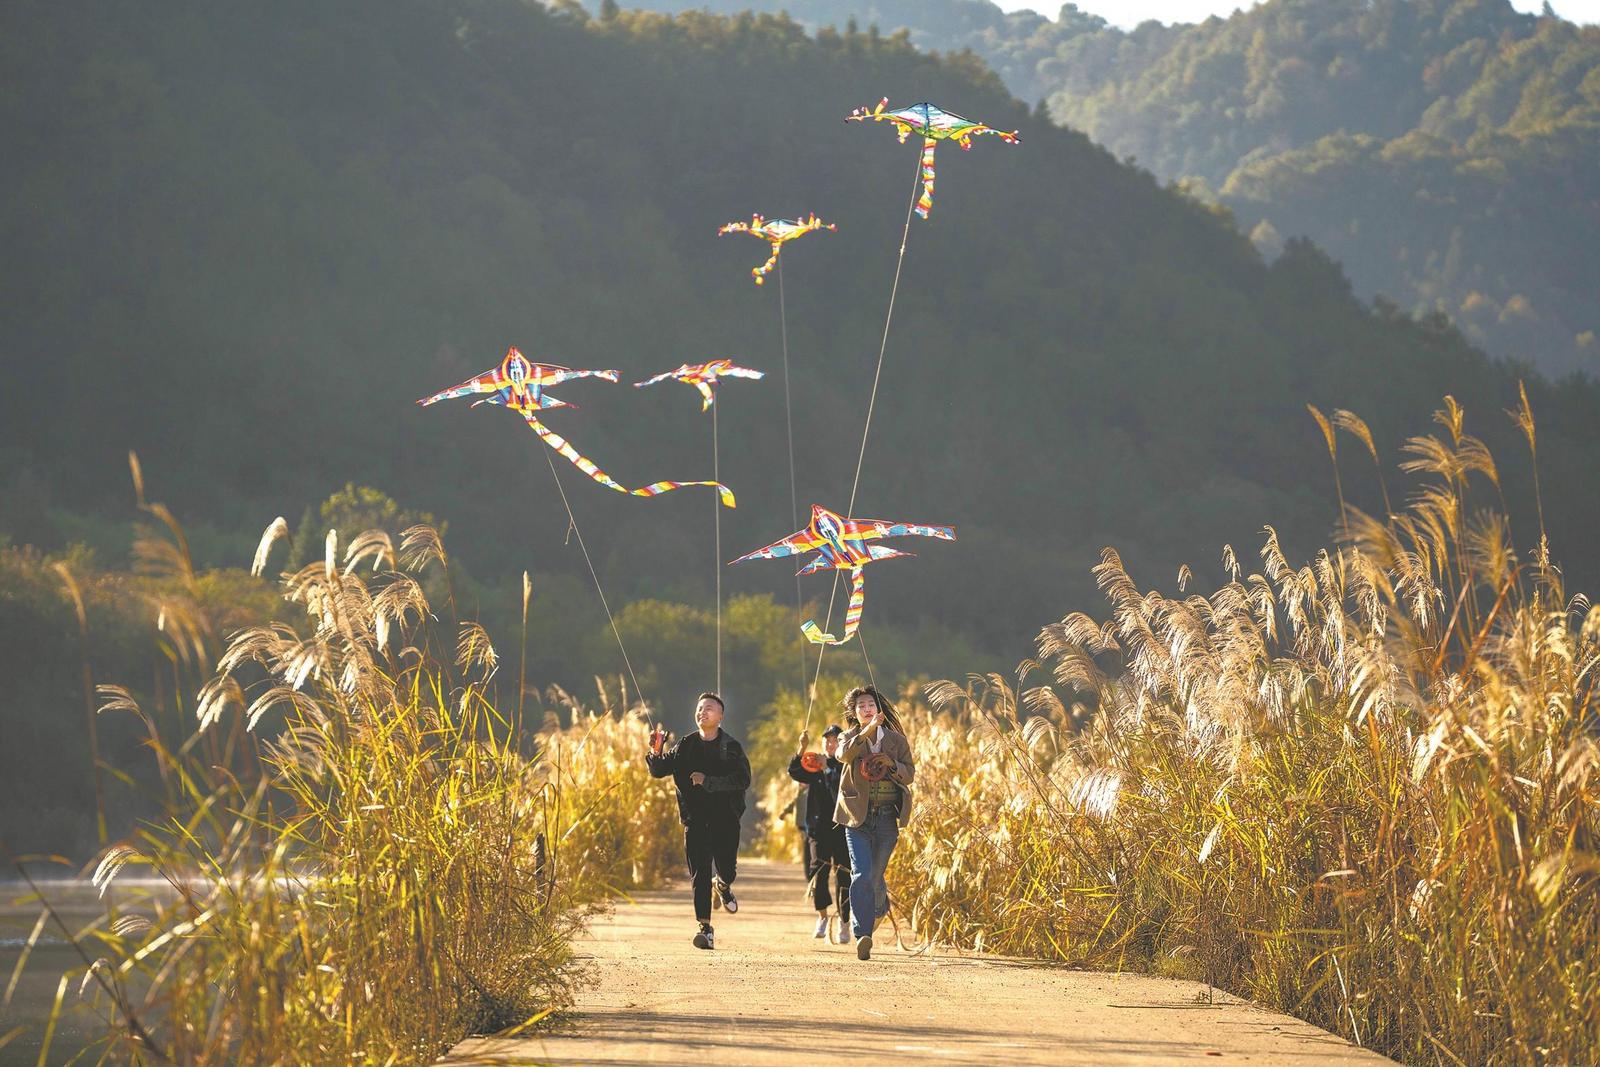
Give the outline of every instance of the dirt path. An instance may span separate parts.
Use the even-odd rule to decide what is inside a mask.
[[[689,944],[695,927],[686,887],[646,894],[596,924],[579,951],[592,951],[597,982],[579,997],[576,1022],[556,1034],[526,1039],[478,1039],[456,1046],[446,1064],[788,1064],[805,1049],[868,1053],[878,1062],[973,1062],[1052,1065],[1150,1065],[1190,1062],[1288,1065],[1387,1064],[1392,1062],[1310,1025],[1218,994],[1216,1006],[1199,1001],[1205,988],[1193,982],[1059,969],[996,959],[915,956],[897,951],[887,936],[868,963],[856,960],[854,948],[812,939],[814,915],[802,898],[803,885],[794,866],[751,861],[740,864],[738,915],[715,914],[717,949],[707,953]]]

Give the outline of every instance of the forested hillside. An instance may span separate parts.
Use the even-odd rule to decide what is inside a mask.
[[[1382,294],[1413,310],[1442,310],[1491,354],[1533,362],[1551,374],[1600,371],[1600,124],[1600,27],[1580,28],[1551,15],[1520,14],[1505,0],[1277,0],[1192,26],[1148,22],[1126,32],[1066,4],[1054,21],[1030,12],[1006,14],[989,1],[714,0],[715,10],[786,8],[811,25],[906,27],[919,48],[975,51],[1024,101],[1047,99],[1052,116],[1167,180],[1185,180],[1196,194],[1227,204],[1270,256],[1292,235],[1307,234],[1343,264],[1363,295]],[[675,0],[649,0],[643,6],[667,10],[691,5]]]
[[[1275,520],[1309,537],[1333,518],[1306,402],[1358,410],[1392,443],[1448,391],[1491,426],[1515,385],[1442,326],[1362,309],[1331,262],[1300,244],[1269,268],[1226,219],[1162,189],[1073,133],[1039,122],[975,65],[924,57],[897,39],[826,34],[814,40],[786,20],[639,16],[592,23],[503,0],[397,4],[178,5],[136,17],[115,4],[13,8],[3,132],[18,164],[4,172],[6,436],[12,538],[45,541],[75,528],[26,529],[50,511],[110,515],[126,496],[124,452],[137,447],[153,482],[193,522],[252,537],[273,513],[298,514],[352,479],[445,519],[476,572],[571,568],[539,443],[503,411],[413,408],[413,399],[494,363],[510,343],[551,361],[620,368],[632,380],[689,358],[726,352],[777,371],[777,293],[749,285],[753,242],[714,237],[717,224],[740,215],[818,210],[841,226],[796,248],[786,275],[805,501],[845,497],[915,157],[886,130],[839,121],[856,103],[931,98],[1023,133],[1024,144],[943,153],[936,213],[913,228],[879,423],[862,484],[862,511],[955,522],[962,546],[882,571],[880,612],[930,616],[1010,643],[1086,589],[1084,569],[1108,539],[1160,572]],[[706,475],[708,426],[692,396],[579,382],[565,391],[582,409],[550,420],[625,482]],[[645,504],[584,486],[577,499],[621,595],[706,589],[709,501],[689,491]],[[780,389],[771,381],[744,389],[722,408],[726,479],[742,497],[724,525],[727,545],[760,544],[789,525]],[[1552,434],[1579,434],[1566,459],[1579,470],[1593,442],[1591,391],[1540,392]],[[736,588],[781,591],[781,575],[736,569]]]
[[[840,228],[790,247],[784,267],[799,449],[800,502],[845,506],[917,154],[886,127],[841,122],[855,105],[926,98],[1021,133],[1023,143],[941,152],[933,218],[913,224],[857,512],[955,525],[961,539],[873,569],[865,634],[898,633],[902,663],[950,674],[1016,661],[1042,623],[1097,598],[1089,568],[1112,542],[1138,576],[1166,582],[1187,562],[1206,580],[1224,543],[1251,546],[1271,521],[1291,558],[1322,542],[1336,518],[1327,452],[1304,404],[1359,411],[1389,453],[1451,392],[1505,463],[1500,479],[1519,522],[1531,514],[1532,482],[1504,409],[1515,403],[1517,372],[1489,362],[1443,322],[1363,305],[1326,254],[1296,241],[1269,265],[1226,215],[1176,193],[1013,99],[978,62],[922,55],[901,37],[806,31],[783,18],[620,14],[600,21],[510,0],[210,3],[13,3],[0,36],[3,260],[0,534],[50,550],[85,541],[105,568],[125,567],[131,504],[125,453],[140,452],[149,493],[183,516],[200,563],[242,565],[267,520],[306,514],[312,552],[320,542],[319,503],[352,481],[446,522],[469,609],[514,622],[524,568],[535,575],[530,678],[576,686],[619,666],[537,440],[507,411],[412,402],[494,364],[512,343],[538,360],[620,369],[626,383],[686,361],[728,354],[774,375],[730,388],[719,406],[723,478],[740,496],[722,524],[725,559],[791,530],[775,286],[750,284],[760,245],[714,234],[730,218],[818,211]],[[648,502],[612,494],[563,469],[567,490],[614,606],[653,596],[668,603],[635,622],[641,640],[675,626],[672,603],[708,610],[712,583],[711,498],[692,489]],[[710,475],[709,425],[691,389],[575,382],[559,392],[580,409],[548,413],[548,421],[625,484]],[[1600,410],[1593,387],[1531,383],[1555,554],[1581,568],[1593,559]],[[70,610],[6,601],[8,633],[45,641],[44,616],[59,626],[66,672],[8,715],[51,715],[80,707]],[[728,593],[791,596],[790,571],[778,563],[726,570]],[[678,688],[710,669],[706,629],[659,652]],[[1379,508],[1375,478],[1345,453],[1344,488],[1354,503]],[[927,662],[960,641],[999,658],[974,662]],[[27,603],[60,596],[29,578]]]

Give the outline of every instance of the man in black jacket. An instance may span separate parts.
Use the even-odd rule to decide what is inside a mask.
[[[749,761],[739,742],[721,728],[725,708],[719,695],[707,691],[698,698],[694,717],[699,730],[679,740],[672,750],[647,754],[649,773],[656,778],[673,777],[677,790],[677,801],[684,834],[687,867],[692,880],[694,905],[699,928],[692,941],[700,949],[714,948],[714,932],[710,921],[715,887],[717,903],[733,914],[739,907],[730,885],[735,880],[741,818],[751,777]]]
[[[810,881],[813,903],[819,917],[813,936],[820,939],[828,935],[828,909],[836,898],[839,910],[839,944],[849,943],[851,936],[849,918],[849,890],[851,867],[843,830],[833,820],[843,766],[834,756],[842,728],[831,723],[823,732],[825,762],[822,770],[809,770],[802,763],[810,732],[802,731],[799,750],[788,767],[790,777],[807,786],[805,826],[806,832],[807,876]],[[829,889],[830,875],[835,887],[831,898]]]

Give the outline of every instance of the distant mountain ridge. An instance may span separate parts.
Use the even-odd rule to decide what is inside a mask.
[[[1578,27],[1555,16],[1519,13],[1503,0],[1270,0],[1249,10],[1191,25],[1148,23],[1126,32],[1067,3],[1054,21],[1032,12],[1005,13],[987,0],[713,0],[703,5],[651,0],[647,8],[786,9],[810,26],[856,24],[889,32],[904,26],[918,48],[974,51],[1025,101],[1047,100],[1052,116],[1199,196],[1226,204],[1270,255],[1290,236],[1306,233],[1343,263],[1362,294],[1382,294],[1415,312],[1442,311],[1491,354],[1531,362],[1551,374],[1600,373],[1600,53],[1600,27]]]

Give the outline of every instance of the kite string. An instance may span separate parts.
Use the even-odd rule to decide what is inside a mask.
[[[712,499],[715,534],[715,558],[714,562],[716,611],[716,692],[722,693],[722,557],[720,530],[721,499],[714,493]],[[711,405],[713,437],[713,458],[714,480],[720,485],[720,473],[717,406],[714,400]]]
[[[561,500],[569,518],[569,528],[576,536],[614,636],[617,642],[636,695],[641,705],[645,704],[643,692],[639,685],[624,644],[581,533],[550,454],[547,450],[546,457]]]
[[[884,327],[873,380],[847,515],[853,516],[876,399],[907,245],[911,221],[921,189],[922,177],[922,163],[919,155],[910,201],[908,205]],[[819,646],[817,669],[809,695],[804,729],[808,730],[819,682],[824,652],[828,646],[824,644]],[[831,631],[831,617],[836,601],[839,582],[839,572],[835,570],[824,631]],[[869,678],[873,673],[868,659]]]
[[[786,300],[784,286],[782,261],[779,257],[776,266],[778,280],[780,312],[780,331],[784,380],[784,391],[791,498],[791,518],[793,527],[798,529],[798,510],[790,380],[786,317]],[[804,620],[802,585],[800,575],[796,573],[794,578],[796,594],[796,621],[798,627]],[[799,662],[799,692],[804,692],[807,658],[804,640],[798,642]]]

